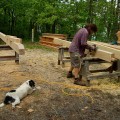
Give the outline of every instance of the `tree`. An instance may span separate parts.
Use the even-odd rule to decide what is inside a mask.
[[[97,40],[105,41],[108,42],[115,39],[115,34],[118,29],[120,29],[120,1],[118,0],[88,0],[43,0],[19,0],[4,0],[0,1],[0,31],[6,34],[16,35],[16,36],[24,38],[31,38],[31,32],[34,27],[35,31],[36,38],[37,36],[42,34],[40,33],[46,32],[57,33],[68,34],[69,36],[73,36],[76,31],[81,27],[83,27],[87,23],[93,23],[97,24],[98,27]]]

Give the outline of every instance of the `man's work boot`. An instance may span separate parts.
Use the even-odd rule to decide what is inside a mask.
[[[74,76],[70,70],[67,74],[67,78],[73,78]]]
[[[75,78],[74,83],[74,84],[83,86],[87,86],[86,85],[83,81],[78,78]]]

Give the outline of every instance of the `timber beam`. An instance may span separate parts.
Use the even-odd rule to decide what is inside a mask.
[[[0,32],[0,38],[9,46],[16,52],[20,55],[24,55],[25,53],[24,45],[20,43],[23,41],[19,38],[18,38],[15,36],[6,35]]]
[[[0,45],[0,50],[12,50],[12,48],[10,46],[6,45]]]
[[[88,41],[88,44],[92,45],[95,44],[97,44],[95,45],[99,48],[98,49],[96,52],[100,49],[106,51],[110,52],[114,54],[114,58],[119,59],[120,59],[120,50],[110,47],[102,45],[102,42],[101,44],[93,41]],[[101,57],[102,57],[102,56],[101,55]],[[112,57],[113,57],[113,56],[112,55]]]
[[[96,50],[96,53],[95,51],[93,55],[92,53],[92,57],[96,57],[106,61],[109,62],[111,62],[117,59],[120,59],[120,50],[112,48],[110,48],[106,46],[100,45],[96,43],[97,47],[99,48]],[[71,42],[64,40],[60,40],[62,39],[55,38],[53,42],[56,44],[59,44],[63,46],[64,47],[69,47],[71,43]],[[96,44],[94,43],[90,41],[88,41],[88,45],[89,44],[91,45]]]

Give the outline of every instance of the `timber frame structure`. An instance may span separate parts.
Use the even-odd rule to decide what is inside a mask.
[[[89,54],[89,56],[83,58],[83,60],[81,68],[80,77],[84,76],[83,77],[87,80],[86,81],[88,87],[90,84],[90,80],[98,78],[108,77],[118,77],[118,81],[120,81],[120,46],[118,45],[111,45],[106,43],[93,41],[88,41],[89,46],[90,45],[94,45],[95,43],[97,47],[97,51],[95,52],[90,53],[87,50],[86,49],[86,53],[89,53]],[[62,67],[64,67],[65,62],[70,62],[70,56],[66,56],[65,53],[66,52],[68,52],[68,48],[69,48],[71,42],[66,40],[67,39],[59,39],[61,38],[50,34],[46,38],[46,34],[41,37],[46,39],[44,39],[44,40],[45,45],[49,47],[53,47],[53,45],[57,47],[55,48],[58,49],[58,65],[62,64]],[[101,63],[109,63],[112,65],[107,68],[98,69],[92,70],[90,69],[90,65],[95,64],[99,64]],[[40,41],[42,44],[43,40]],[[50,40],[51,38],[51,42]]]
[[[95,79],[106,77],[110,78],[111,77],[118,77],[118,81],[120,82],[120,60],[117,60],[117,59],[113,61],[110,62],[111,64],[111,66],[107,68],[97,69],[90,69],[90,65],[94,64],[107,63],[109,62],[107,61],[106,61],[96,57],[84,57],[81,65],[81,70],[79,74],[80,79],[81,78],[84,77],[86,80],[86,85],[89,86],[90,86],[90,80]],[[65,62],[70,62],[70,58],[69,56],[65,56],[64,53],[67,52],[68,52],[68,47],[60,47],[58,50],[58,65],[62,64],[62,67],[64,67]],[[98,73],[96,72],[100,72],[100,73],[96,75],[96,74],[93,73]]]
[[[3,45],[0,45],[0,49],[2,52],[2,50],[6,51],[11,50],[15,52],[15,54],[13,55],[7,56],[9,55],[5,56],[0,56],[0,61],[4,61],[15,60],[15,63],[19,64],[19,55],[24,55],[25,53],[24,45],[22,43],[22,39],[18,38],[15,36],[6,35],[0,32],[0,39],[7,44]]]
[[[86,80],[87,86],[91,85],[90,84],[90,80],[98,78],[108,77],[118,77],[118,81],[120,81],[120,46],[118,45],[111,45],[106,43],[93,41],[89,41],[87,42],[89,45],[93,45],[96,44],[97,48],[96,52],[92,52],[90,53],[87,49],[86,51],[87,55],[89,52],[89,55],[88,56],[83,58],[83,60],[80,73],[79,73],[81,78],[83,76]],[[64,68],[65,62],[70,62],[70,56],[65,54],[67,52],[71,42],[66,39],[60,39],[61,35],[45,34],[43,34],[40,41],[41,45],[45,45],[45,46],[58,49],[58,65],[62,64],[62,68],[63,66]],[[90,70],[90,65],[95,64],[99,64],[102,63],[108,63],[111,65],[107,68],[97,69],[92,70],[91,68]]]

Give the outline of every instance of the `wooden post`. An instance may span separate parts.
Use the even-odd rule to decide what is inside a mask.
[[[15,63],[18,64],[19,64],[19,55],[16,51],[15,53]]]
[[[34,42],[34,27],[32,30],[32,42]]]
[[[58,51],[58,65],[60,65],[61,57],[61,48],[59,48]]]
[[[120,60],[117,61],[118,70],[116,70],[120,72]],[[120,82],[120,76],[118,76],[118,82]]]
[[[86,77],[90,74],[89,69],[89,61],[87,60],[83,60],[81,64],[81,68],[79,74],[79,79],[82,79],[82,77],[85,77],[86,81],[86,86],[89,87],[90,85],[90,80]]]

